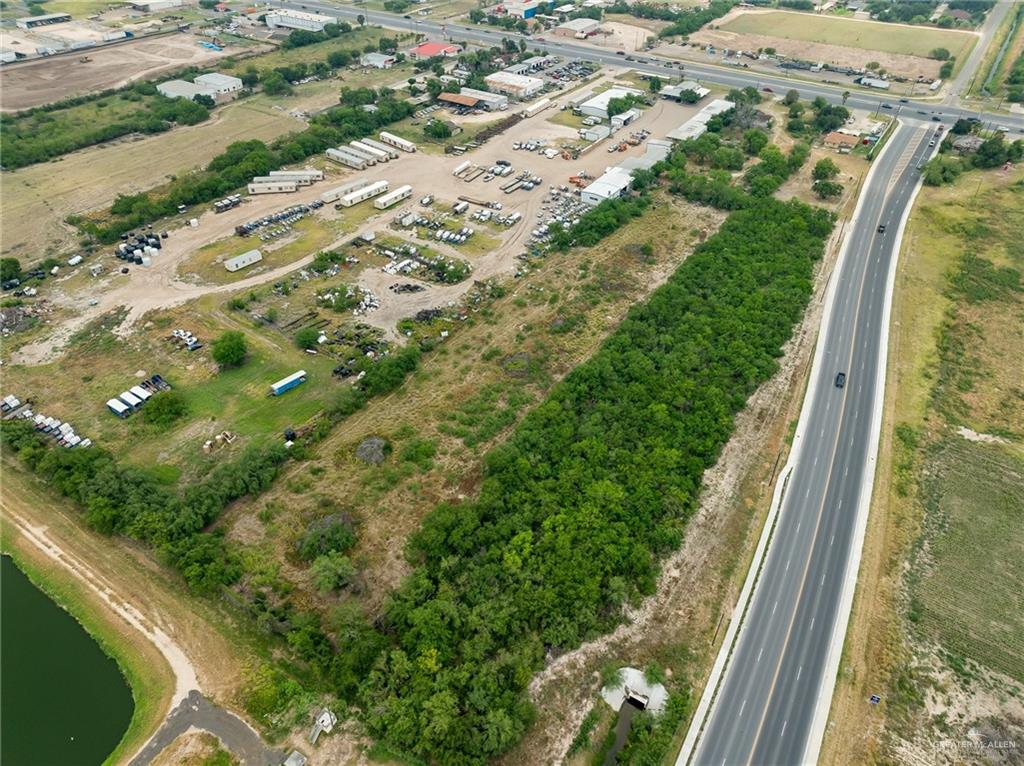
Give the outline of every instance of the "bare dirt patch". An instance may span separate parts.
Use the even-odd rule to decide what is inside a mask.
[[[188,33],[174,33],[167,35],[100,47],[84,52],[48,57],[3,67],[0,71],[0,87],[4,93],[0,110],[5,112],[21,110],[71,97],[111,88],[121,87],[133,81],[190,65],[201,65],[229,56],[230,52],[214,52],[198,45],[198,38]],[[91,60],[83,63],[83,56]]]

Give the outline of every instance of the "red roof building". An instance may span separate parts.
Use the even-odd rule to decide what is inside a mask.
[[[413,48],[408,51],[408,56],[413,59],[427,59],[439,56],[443,56],[447,57],[454,56],[461,52],[461,46],[449,43],[427,41]]]

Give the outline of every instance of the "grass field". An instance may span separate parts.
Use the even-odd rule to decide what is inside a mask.
[[[998,720],[1005,691],[989,678],[993,670],[1021,682],[1024,660],[1021,596],[1024,498],[1024,407],[1019,382],[1024,371],[1020,353],[1005,350],[1024,336],[1023,294],[993,287],[992,275],[1009,275],[982,268],[961,272],[965,253],[977,254],[996,269],[1024,266],[1024,250],[1016,233],[1024,223],[1024,174],[989,172],[983,177],[974,172],[948,187],[923,189],[909,223],[896,281],[885,413],[876,486],[853,611],[831,715],[835,727],[827,737],[820,762],[834,766],[857,766],[870,762],[926,762],[938,738],[964,736],[981,708]],[[922,706],[930,688],[940,690],[946,711],[941,732]],[[957,431],[962,426],[1001,437],[1005,444],[968,440]],[[863,701],[871,694],[882,693],[885,705],[869,710]]]
[[[960,62],[966,57],[976,40],[974,35],[962,32],[911,27],[885,23],[833,18],[807,14],[774,11],[763,13],[744,13],[722,24],[721,29],[732,32],[763,35],[856,48],[925,57],[936,47],[946,47]]]

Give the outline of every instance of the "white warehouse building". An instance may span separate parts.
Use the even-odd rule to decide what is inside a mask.
[[[218,73],[211,73],[207,74],[199,75],[194,78],[194,84],[207,88],[217,94],[217,96],[224,96],[241,91],[244,86],[242,80],[236,77],[231,76]]]
[[[316,32],[321,32],[327,24],[337,24],[337,19],[333,17],[314,13],[278,8],[267,14],[265,18],[267,26],[272,29],[277,28],[295,29]]]
[[[581,200],[587,204],[595,206],[608,199],[623,197],[629,189],[632,181],[632,175],[630,171],[620,167],[614,167],[592,182],[581,191]]]
[[[263,256],[257,248],[246,252],[238,256],[228,259],[223,263],[228,272],[235,272],[241,269],[261,261]]]
[[[186,98],[191,100],[198,95],[204,95],[216,99],[216,92],[207,86],[176,79],[160,83],[156,87],[158,92],[168,98]]]
[[[487,111],[494,111],[503,110],[508,108],[508,98],[506,95],[488,92],[466,87],[463,87],[459,89],[461,95],[469,96],[477,99],[480,105]]]
[[[579,107],[579,111],[584,115],[602,119],[608,119],[608,105],[613,99],[624,98],[631,95],[639,97],[643,95],[642,91],[633,88],[613,87],[583,102]]]
[[[484,81],[492,91],[522,99],[527,99],[540,92],[544,86],[544,79],[503,71],[499,71],[486,76]]]

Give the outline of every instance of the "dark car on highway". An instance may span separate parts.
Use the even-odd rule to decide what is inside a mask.
[[[878,227],[877,232],[880,234],[884,234],[886,229],[886,225],[881,223]]]
[[[838,372],[835,378],[835,386],[838,388],[844,388],[846,379],[846,374],[843,372]]]

